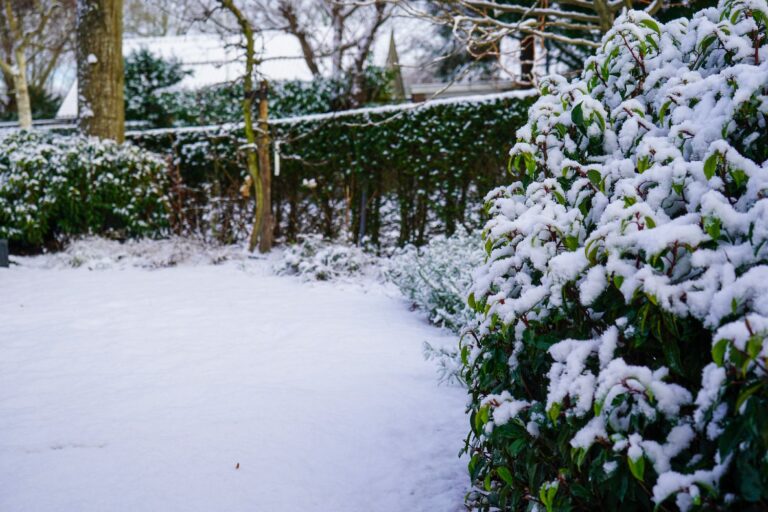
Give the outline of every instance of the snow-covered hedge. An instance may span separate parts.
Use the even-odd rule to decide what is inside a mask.
[[[470,303],[485,317],[464,345],[465,376],[472,393],[472,432],[468,445],[471,475],[476,485],[470,499],[478,508],[581,510],[763,509],[768,501],[768,195],[768,8],[764,0],[726,0],[687,19],[661,24],[639,11],[620,16],[579,79],[570,83],[559,76],[546,80],[510,155],[517,181],[488,195],[489,220],[485,232],[488,261],[476,273]]]
[[[272,179],[272,195],[277,237],[294,242],[300,234],[321,234],[327,239],[366,238],[376,245],[424,244],[433,234],[452,233],[459,224],[471,225],[484,194],[504,181],[506,173],[506,154],[512,143],[509,135],[525,123],[525,114],[535,96],[530,90],[488,96],[442,100],[423,104],[361,109],[333,114],[271,120],[272,141],[280,141],[280,174]],[[251,217],[243,213],[253,202],[243,201],[240,192],[246,173],[242,128],[239,124],[128,133],[128,137],[137,145],[171,157],[185,188],[185,211],[193,217],[189,223],[224,242],[243,236],[236,223],[217,221]],[[193,218],[208,214],[207,218]]]
[[[42,132],[15,132],[0,138],[0,238],[9,238],[17,247],[31,249],[58,242],[73,235],[96,234],[117,238],[163,233],[168,225],[168,213],[166,203],[166,165],[161,159],[135,146],[79,136],[63,136]]]
[[[391,257],[386,273],[387,279],[393,282],[417,308],[427,313],[431,322],[458,332],[467,325],[474,316],[474,311],[466,304],[466,296],[470,287],[472,270],[482,264],[484,257],[480,244],[480,234],[467,234],[465,230],[461,229],[451,237],[439,236],[435,237],[422,247],[408,246],[395,252]]]

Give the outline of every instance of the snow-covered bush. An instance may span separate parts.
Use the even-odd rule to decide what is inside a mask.
[[[98,234],[115,238],[163,233],[168,224],[166,197],[166,167],[164,162],[153,154],[129,144],[119,145],[114,142],[79,136],[62,136],[39,132],[14,132],[0,139],[0,237],[12,239],[19,247],[36,248],[75,235]]]
[[[391,258],[386,275],[416,307],[426,312],[431,322],[458,332],[474,317],[474,311],[467,306],[466,298],[471,282],[472,270],[482,264],[484,257],[481,247],[479,234],[468,234],[462,229],[450,237],[436,236],[423,247],[408,246],[396,252]]]
[[[510,155],[517,182],[487,195],[490,218],[485,230],[487,261],[476,273],[470,303],[484,316],[462,350],[466,379],[472,392],[469,470],[476,485],[470,499],[479,508],[570,510],[763,509],[768,501],[768,216],[768,8],[764,0],[726,0],[687,19],[661,24],[640,11],[620,16],[579,79],[570,83],[559,76],[546,80]]]
[[[210,244],[197,239],[178,237],[172,237],[165,239],[133,239],[122,242],[96,237],[86,237],[71,242],[61,251],[31,257],[15,258],[16,263],[23,266],[39,268],[85,268],[89,270],[100,270],[133,268],[156,269],[187,265],[215,265],[230,261],[246,262],[247,254],[241,246]]]
[[[181,62],[176,59],[166,60],[155,55],[148,48],[140,48],[126,57],[124,61],[124,82],[125,114],[126,120],[146,122],[153,127],[168,127],[178,123],[179,100],[180,90],[173,90],[192,71],[185,70]]]
[[[373,270],[375,263],[375,257],[365,253],[362,249],[354,246],[343,245],[326,241],[319,235],[301,235],[297,243],[287,247],[274,267],[276,273],[282,275],[296,275],[309,280],[333,280],[341,278],[359,276]]]

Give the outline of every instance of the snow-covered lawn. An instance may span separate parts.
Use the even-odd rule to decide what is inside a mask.
[[[0,269],[0,511],[92,511],[246,511],[251,512],[330,511],[459,511],[466,486],[466,461],[456,458],[468,425],[464,416],[465,391],[437,384],[434,365],[422,359],[422,341],[449,343],[450,338],[407,310],[405,303],[378,288],[368,292],[360,285],[308,284],[294,278],[271,276],[263,262],[220,264],[153,270],[131,268],[105,270],[16,268]]]

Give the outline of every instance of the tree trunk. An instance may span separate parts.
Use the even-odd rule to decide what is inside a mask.
[[[264,253],[269,252],[272,247],[273,227],[271,207],[271,169],[269,152],[270,142],[268,120],[268,101],[267,97],[268,89],[268,85],[266,81],[262,81],[259,93],[259,132],[257,148],[258,152],[259,167],[261,172],[262,185],[261,190],[261,196],[256,199],[263,204],[263,217],[259,242],[259,252]]]
[[[265,192],[264,185],[270,186],[270,177],[263,178],[263,174],[270,174],[268,151],[269,138],[266,129],[266,82],[262,83],[261,90],[264,101],[260,102],[259,121],[261,132],[258,138],[258,149],[255,148],[257,141],[253,120],[253,101],[254,97],[253,76],[257,62],[255,53],[254,32],[250,23],[244,14],[235,4],[233,0],[219,0],[219,4],[233,15],[237,21],[246,44],[245,59],[245,73],[243,79],[243,98],[242,105],[244,120],[244,128],[246,139],[246,155],[248,171],[254,187],[256,205],[253,226],[249,242],[249,251],[253,252],[258,244],[261,252],[265,252],[271,249],[272,240],[271,231],[271,199],[269,189]],[[266,242],[261,242],[264,236],[268,232]],[[262,155],[266,152],[266,158]]]
[[[85,134],[124,142],[124,80],[122,46],[122,20],[123,0],[77,0],[77,63],[79,126]]]
[[[19,125],[21,129],[27,130],[32,129],[32,119],[31,104],[28,87],[26,72],[26,57],[22,48],[16,48],[15,53],[16,65],[13,71],[13,79],[18,117]]]

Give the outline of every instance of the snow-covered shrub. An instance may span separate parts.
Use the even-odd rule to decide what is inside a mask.
[[[407,246],[392,255],[386,275],[416,307],[426,312],[432,323],[459,332],[474,316],[474,311],[467,306],[466,298],[471,282],[472,271],[485,261],[479,234],[468,234],[462,229],[450,237],[436,236],[423,247]]]
[[[319,235],[301,235],[297,243],[287,247],[274,267],[276,273],[282,275],[296,275],[306,279],[323,281],[362,275],[372,270],[375,264],[375,257],[365,253],[362,249],[354,246],[343,245],[326,241]]]
[[[155,269],[187,265],[214,265],[230,261],[246,262],[247,254],[241,246],[209,244],[197,239],[174,237],[163,239],[133,239],[122,242],[96,237],[86,237],[71,242],[62,251],[30,257],[14,258],[16,263],[23,266],[39,268],[86,268],[90,270],[101,270],[134,268]]]
[[[124,61],[124,80],[125,114],[126,120],[140,121],[148,123],[151,127],[167,127],[176,124],[178,120],[179,103],[178,97],[181,92],[172,90],[192,71],[184,69],[182,63],[176,59],[166,60],[155,55],[148,48],[140,48],[126,57]]]
[[[470,498],[478,508],[573,510],[763,509],[768,501],[768,224],[768,8],[763,0],[726,0],[687,19],[661,24],[640,11],[620,16],[579,79],[548,78],[510,155],[517,182],[487,195],[490,218],[485,230],[487,262],[477,271],[470,302],[484,317],[461,350],[472,395],[469,469],[476,486]]]
[[[35,248],[75,235],[98,234],[115,238],[163,233],[168,224],[165,190],[166,184],[166,167],[163,161],[151,153],[129,144],[119,145],[114,142],[79,136],[62,136],[39,132],[14,132],[0,139],[0,237],[8,238],[21,247]]]

